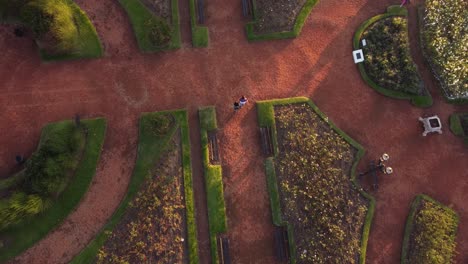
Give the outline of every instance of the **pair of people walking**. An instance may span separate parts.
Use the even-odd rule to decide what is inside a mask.
[[[234,102],[233,107],[234,105],[234,111],[236,111],[240,109],[246,104],[247,104],[248,100],[245,96],[242,96],[239,100],[238,102]]]

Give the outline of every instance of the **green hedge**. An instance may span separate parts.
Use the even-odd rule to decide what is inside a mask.
[[[216,112],[214,107],[199,108],[200,129],[201,135],[202,161],[203,161],[207,198],[208,210],[208,217],[210,233],[210,244],[212,260],[212,263],[219,263],[219,259],[216,239],[218,234],[226,233],[227,229],[227,222],[222,173],[222,169],[220,165],[211,165],[209,159],[209,151],[208,132],[217,129]]]
[[[370,195],[362,190],[356,178],[356,169],[359,162],[365,152],[364,148],[332,123],[325,114],[321,112],[315,104],[309,99],[305,97],[297,97],[293,98],[259,101],[257,103],[257,112],[259,125],[263,127],[267,126],[271,127],[273,134],[273,142],[275,149],[275,158],[278,153],[274,110],[274,106],[279,105],[288,105],[302,103],[308,104],[315,112],[319,116],[336,132],[347,142],[357,150],[356,157],[351,170],[351,181],[356,189],[364,197],[369,201],[368,209],[362,233],[361,251],[359,263],[364,264],[367,248],[367,243],[370,229],[375,209],[375,199]],[[281,209],[279,199],[279,193],[274,166],[274,158],[268,158],[265,162],[265,168],[267,176],[267,184],[270,197],[271,207],[272,211],[273,223],[278,226],[287,226],[289,236],[291,256],[296,256],[296,247],[294,241],[293,233],[291,225],[287,222],[283,221],[281,215]],[[295,259],[291,257],[291,263],[295,263]]]
[[[408,262],[410,245],[410,241],[412,237],[412,233],[416,215],[418,211],[420,204],[423,200],[434,204],[445,210],[448,213],[455,215],[457,224],[458,224],[459,220],[458,216],[454,210],[444,205],[428,196],[423,194],[418,194],[415,198],[411,205],[409,213],[407,219],[405,227],[404,236],[402,245],[401,264],[412,264]]]
[[[306,2],[297,16],[294,26],[292,31],[276,32],[275,33],[261,34],[259,35],[254,32],[254,24],[258,22],[255,14],[256,12],[256,5],[255,0],[252,0],[253,6],[253,18],[254,18],[252,22],[247,23],[246,28],[247,37],[249,41],[273,40],[278,39],[282,39],[293,38],[297,37],[300,33],[305,22],[312,9],[318,2],[318,0],[307,0]]]
[[[207,47],[209,43],[209,32],[207,27],[197,25],[196,0],[189,0],[189,4],[191,20],[192,41],[192,45],[195,47]]]
[[[129,204],[138,192],[140,187],[151,174],[149,172],[164,151],[167,147],[169,142],[179,128],[180,128],[182,140],[182,153],[183,163],[184,183],[186,206],[186,213],[190,263],[195,264],[199,263],[198,254],[198,246],[196,236],[196,231],[192,182],[191,172],[190,147],[187,115],[185,110],[177,110],[175,111],[169,111],[153,113],[146,113],[141,116],[139,124],[139,138],[137,159],[127,191],[119,206],[111,217],[94,239],[70,262],[74,264],[80,263],[85,264],[91,263],[96,257],[99,250],[104,244],[113,228],[117,225],[124,215]],[[155,134],[151,129],[150,121],[153,117],[172,113],[176,122],[165,135],[160,136]]]
[[[153,52],[167,50],[177,49],[181,47],[180,24],[178,2],[177,0],[171,0],[172,22],[170,26],[172,30],[171,33],[171,39],[168,45],[164,47],[155,46],[150,39],[147,23],[148,21],[162,19],[155,15],[143,4],[138,0],[118,0],[126,11],[130,19],[140,50],[144,52]]]
[[[0,247],[0,262],[3,262],[18,255],[22,252],[47,235],[50,231],[56,227],[72,212],[88,189],[95,172],[102,148],[106,129],[106,121],[103,119],[90,119],[86,120],[82,120],[82,124],[87,128],[88,132],[84,152],[80,162],[73,177],[65,189],[58,198],[46,211],[39,215],[30,219],[25,220],[19,225],[8,229],[1,233],[1,237],[5,237],[9,240],[7,248]],[[60,122],[51,125],[64,123]]]
[[[367,74],[363,63],[358,63],[357,65],[361,75],[365,82],[371,87],[375,90],[384,95],[392,98],[399,99],[404,99],[411,100],[412,104],[418,107],[430,107],[433,102],[432,97],[426,89],[427,96],[423,96],[413,95],[406,93],[398,91],[388,89],[381,87],[372,80]],[[355,50],[360,49],[360,45],[361,37],[365,30],[373,24],[378,21],[392,16],[407,16],[407,10],[403,7],[395,6],[391,6],[387,8],[387,12],[383,14],[375,16],[367,20],[359,26],[354,36],[353,41],[353,49]]]
[[[468,123],[468,113],[455,113],[450,116],[450,129],[454,135],[462,137],[466,145],[468,146],[468,135],[466,135],[463,129],[462,124],[462,118],[467,121],[463,121]]]

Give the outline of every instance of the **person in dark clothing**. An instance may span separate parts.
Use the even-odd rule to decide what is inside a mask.
[[[238,101],[234,102],[233,107],[234,107],[234,111],[236,111],[240,109],[240,106],[238,102],[236,102]]]

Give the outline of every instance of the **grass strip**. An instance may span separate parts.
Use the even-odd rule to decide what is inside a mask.
[[[211,165],[209,158],[209,151],[208,132],[217,129],[216,112],[214,107],[210,106],[211,107],[200,108],[199,113],[201,140],[202,156],[207,196],[208,215],[210,234],[210,244],[212,260],[212,263],[219,263],[219,259],[216,239],[218,234],[225,233],[227,230],[227,222],[222,174],[222,169],[220,165]]]
[[[199,264],[198,248],[197,231],[195,213],[195,206],[193,190],[193,180],[192,176],[190,142],[189,128],[187,112],[184,109],[183,111],[179,110],[180,111],[174,111],[173,114],[175,118],[178,122],[181,130],[182,146],[182,157],[184,180],[185,199],[186,205],[186,217],[188,238],[189,250],[189,258],[191,264]]]
[[[426,195],[422,194],[418,194],[415,198],[411,205],[409,213],[407,219],[405,227],[404,236],[402,245],[401,264],[410,264],[408,260],[409,254],[411,235],[415,222],[415,218],[421,203],[424,200],[428,202],[432,203],[444,209],[447,213],[454,214],[456,217],[457,226],[459,222],[459,217],[456,212],[452,209],[446,206]]]
[[[205,26],[201,26],[197,25],[196,1],[194,0],[189,0],[189,5],[191,20],[192,42],[193,47],[207,47],[209,43],[209,32],[207,27]]]
[[[8,229],[3,233],[9,240],[8,248],[0,247],[0,262],[6,261],[18,255],[48,234],[52,230],[56,227],[72,212],[88,189],[92,179],[95,174],[97,163],[99,159],[103,144],[106,130],[106,121],[103,119],[89,119],[80,121],[87,128],[88,132],[85,148],[82,158],[75,172],[74,176],[69,183],[66,188],[50,208],[41,214],[31,219],[26,220],[21,224]],[[54,123],[48,126],[60,125],[65,122]],[[41,138],[48,135],[42,134]],[[68,123],[73,121],[64,121]]]
[[[361,247],[361,253],[359,257],[359,263],[364,264],[366,255],[369,233],[375,209],[375,199],[361,188],[356,178],[356,168],[365,151],[363,147],[344,132],[334,125],[322,111],[307,97],[296,97],[292,98],[259,101],[257,103],[257,109],[258,121],[260,126],[270,126],[274,135],[272,140],[275,147],[275,158],[278,154],[274,108],[275,105],[288,105],[302,103],[308,104],[315,112],[322,119],[349,144],[354,147],[357,151],[356,157],[351,170],[351,181],[356,190],[369,201],[368,208],[362,232]],[[279,199],[279,193],[274,166],[274,156],[265,160],[265,168],[267,176],[267,185],[270,198],[272,213],[273,223],[278,226],[287,226],[288,230],[290,251],[292,256],[296,256],[296,246],[294,242],[293,230],[291,225],[287,222],[283,221],[281,215],[281,209]],[[295,263],[294,257],[291,257],[291,263]]]
[[[154,45],[151,41],[149,37],[148,27],[146,26],[147,21],[157,18],[151,11],[138,0],[119,0],[120,3],[126,11],[130,19],[137,41],[139,47],[142,52],[155,52],[159,51],[177,49],[181,47],[180,24],[178,2],[177,0],[171,0],[172,24],[170,25],[172,30],[171,35],[171,40],[169,44],[165,47],[159,47]]]
[[[283,39],[294,38],[298,36],[301,32],[304,24],[313,7],[318,3],[318,0],[307,0],[297,16],[292,30],[290,31],[277,32],[264,34],[256,34],[254,31],[254,26],[257,22],[256,14],[256,4],[255,0],[252,0],[253,6],[253,18],[254,18],[252,22],[247,23],[246,28],[247,38],[250,42],[255,41],[270,40]]]
[[[367,74],[363,63],[358,63],[357,65],[360,73],[365,82],[372,88],[378,92],[388,97],[398,99],[402,99],[411,100],[412,104],[418,107],[429,107],[432,105],[433,101],[430,93],[426,90],[427,95],[425,96],[412,95],[407,93],[391,90],[380,86],[373,81]],[[406,8],[395,5],[393,6],[389,6],[386,13],[375,16],[369,19],[362,23],[356,31],[353,40],[353,49],[355,50],[360,49],[360,45],[361,37],[365,30],[373,24],[378,21],[392,16],[400,16],[407,17],[407,12]]]

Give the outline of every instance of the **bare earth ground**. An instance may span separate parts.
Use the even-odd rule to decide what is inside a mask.
[[[41,128],[45,123],[70,118],[77,112],[84,117],[103,116],[108,119],[108,131],[97,173],[90,189],[79,206],[62,225],[11,263],[66,263],[89,242],[115,210],[126,190],[136,157],[137,121],[141,112],[188,107],[191,124],[196,124],[196,110],[198,106],[217,105],[227,204],[231,254],[235,263],[274,263],[271,217],[253,101],[294,96],[309,96],[338,126],[363,145],[368,151],[358,169],[364,170],[367,162],[385,151],[391,155],[390,165],[395,169],[394,175],[381,179],[380,189],[376,194],[377,208],[370,234],[367,263],[399,263],[404,226],[410,204],[416,194],[423,192],[454,208],[462,216],[458,236],[457,263],[468,263],[468,172],[467,168],[468,152],[461,140],[448,131],[448,116],[455,111],[468,111],[468,106],[455,106],[444,103],[437,86],[425,65],[415,43],[411,47],[426,84],[435,97],[434,106],[428,109],[414,108],[409,102],[393,100],[377,94],[363,82],[352,60],[352,37],[357,26],[371,16],[384,12],[386,7],[401,1],[377,0],[321,1],[313,10],[299,38],[292,40],[277,41],[248,44],[244,35],[240,1],[218,0],[207,3],[207,22],[210,32],[210,48],[192,49],[188,40],[189,29],[186,3],[181,15],[184,46],[178,51],[148,55],[139,53],[128,19],[116,0],[78,0],[78,4],[89,14],[98,31],[106,50],[105,59],[42,64],[31,40],[14,38],[10,27],[0,26],[0,48],[2,55],[0,62],[0,147],[0,178],[14,171],[14,153],[30,154],[36,146]],[[198,126],[193,125],[191,133],[193,152],[195,191],[202,263],[208,263],[206,208],[200,162]],[[444,134],[421,137],[422,128],[417,117],[437,113],[443,121]],[[243,93],[252,101],[236,115],[232,114],[231,105]],[[415,41],[415,12],[412,6],[410,13],[411,41]]]

